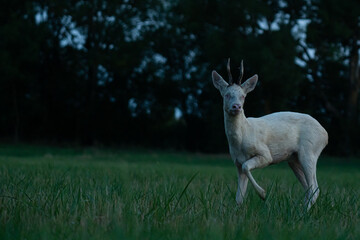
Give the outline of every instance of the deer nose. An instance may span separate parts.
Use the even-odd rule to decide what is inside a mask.
[[[234,104],[232,107],[233,110],[240,110],[241,109],[241,105],[239,104]]]

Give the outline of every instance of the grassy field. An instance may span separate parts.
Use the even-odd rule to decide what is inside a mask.
[[[235,168],[228,155],[209,155],[153,151],[80,149],[25,146],[0,146],[0,239],[247,239],[360,239],[360,160],[352,159],[320,158],[318,166],[318,180],[320,187],[320,195],[316,204],[308,213],[302,205],[305,193],[286,163],[254,171],[253,174],[259,184],[267,190],[267,201],[262,201],[249,183],[247,199],[243,205],[239,206],[235,203],[236,181],[237,177]]]

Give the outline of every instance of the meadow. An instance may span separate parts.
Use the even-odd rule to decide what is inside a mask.
[[[262,201],[249,183],[247,197],[243,205],[237,206],[235,199],[237,177],[236,170],[228,155],[213,155],[179,152],[148,150],[126,150],[86,148],[57,148],[53,147],[0,145],[0,239],[248,239],[360,239],[360,159],[344,159],[329,157],[321,157],[318,164],[318,180],[320,188],[320,195],[314,207],[308,213],[303,206],[304,191],[288,166],[284,163],[253,171],[254,178],[267,190],[267,201]]]

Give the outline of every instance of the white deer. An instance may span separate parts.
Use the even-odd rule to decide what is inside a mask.
[[[254,89],[257,83],[258,76],[254,75],[241,84],[241,80],[243,75],[243,61],[241,63],[239,80],[233,82],[230,67],[230,58],[227,67],[229,78],[229,84],[215,71],[212,72],[212,78],[214,86],[219,90],[223,98],[223,103],[225,130],[228,142],[231,157],[237,167],[238,177],[238,187],[236,197],[237,204],[243,203],[249,179],[261,199],[265,199],[266,193],[264,189],[259,186],[251,174],[251,170],[261,168],[287,160],[289,165],[304,188],[308,192],[305,198],[308,211],[319,196],[319,191],[316,174],[316,168],[318,157],[328,142],[328,135],[325,129],[320,125],[318,121],[308,115],[294,112],[280,112],[274,113],[258,118],[246,118],[244,112],[243,107],[246,95]]]

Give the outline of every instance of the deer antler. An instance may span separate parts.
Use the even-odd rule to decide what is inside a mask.
[[[237,81],[233,82],[232,76],[230,68],[230,58],[228,58],[227,68],[229,79],[229,85],[233,84],[234,83],[240,85],[241,83],[242,77],[243,79],[244,69],[243,64],[243,60],[241,60],[241,66],[239,67],[240,73],[239,77]]]
[[[243,77],[244,71],[243,64],[243,60],[241,60],[241,66],[239,68],[240,74],[237,82],[235,83],[239,85],[241,84],[241,81]]]
[[[231,71],[230,68],[230,58],[228,58],[227,68],[229,79],[229,85],[233,84]]]

